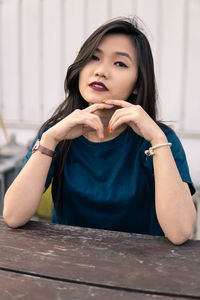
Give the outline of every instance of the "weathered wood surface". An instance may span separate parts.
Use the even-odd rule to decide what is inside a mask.
[[[181,296],[187,296],[200,299],[200,241],[189,241],[181,246],[174,246],[166,238],[134,234],[92,229],[57,225],[32,221],[22,228],[18,229],[10,229],[0,218],[0,269],[4,268],[12,270],[17,270],[32,275],[36,274],[48,277],[48,279],[65,280],[96,285],[99,287],[116,287],[136,292],[157,293],[162,295]]]
[[[17,299],[46,300],[62,300],[71,299],[84,300],[88,299],[103,300],[138,300],[136,299],[145,300],[174,300],[178,298],[164,296],[147,294],[141,293],[116,290],[85,285],[65,282],[26,275],[13,273],[11,272],[0,271],[0,299],[3,300]],[[185,298],[180,297],[179,300],[184,300]]]

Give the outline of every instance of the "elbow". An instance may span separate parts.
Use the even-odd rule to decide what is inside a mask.
[[[12,212],[11,213],[11,209],[8,208],[7,202],[7,198],[8,190],[7,191],[4,198],[4,202],[3,215],[3,219],[6,224],[10,227],[13,228],[17,228],[18,226],[18,224],[17,224]]]
[[[19,222],[16,218],[17,217],[10,215],[12,214],[7,213],[4,209],[3,214],[3,218],[6,224],[11,228],[15,229],[25,224],[25,222],[23,223]]]
[[[168,236],[168,238],[171,243],[178,246],[179,245],[181,245],[185,243],[190,237],[190,235],[186,236],[171,237],[169,238]]]
[[[15,229],[19,227],[18,224],[17,224],[11,220],[4,217],[3,217],[6,224],[11,228]]]
[[[183,225],[178,229],[179,228],[174,229],[172,233],[170,234],[166,234],[166,236],[170,241],[171,242],[175,245],[181,245],[183,244],[192,237],[194,224],[196,223],[196,218],[197,216],[195,208],[193,212],[191,215],[190,221],[189,219],[188,222],[185,222],[184,227]],[[187,223],[187,225],[185,224]]]
[[[5,214],[3,214],[3,218],[6,224],[10,227],[14,229],[19,227],[19,223],[18,225],[14,219],[10,217]]]
[[[9,226],[9,227],[14,229],[19,227],[25,224],[28,221],[25,221],[25,220],[21,213],[21,209],[18,209],[18,207],[10,205],[11,202],[9,196],[8,189],[5,195],[4,200],[3,217],[4,222]],[[12,202],[14,202],[13,200]]]
[[[192,225],[191,228],[187,230],[183,231],[175,232],[172,234],[167,236],[168,239],[172,244],[177,245],[181,245],[185,243],[185,242],[191,238],[193,230]]]

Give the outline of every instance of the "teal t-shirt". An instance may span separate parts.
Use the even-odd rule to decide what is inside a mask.
[[[70,152],[65,162],[61,196],[62,200],[62,207],[56,211],[53,208],[53,222],[62,224],[105,229],[122,231],[156,235],[163,235],[163,232],[157,220],[155,208],[155,191],[153,165],[153,161],[152,157],[146,157],[144,151],[150,147],[150,143],[139,136],[128,126],[127,129],[118,136],[112,140],[99,143],[91,142],[82,136],[73,140]],[[170,129],[165,129],[164,131],[168,139],[172,144],[171,149],[181,176],[183,181],[188,182],[192,195],[195,191],[191,180],[184,150],[176,134]],[[52,162],[47,179],[46,188],[50,184],[55,170],[55,162]],[[57,187],[55,182],[53,182],[52,189],[53,198],[55,197]],[[59,145],[56,150],[59,151]]]

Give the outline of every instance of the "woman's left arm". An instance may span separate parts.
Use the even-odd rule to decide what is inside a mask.
[[[166,237],[172,242],[177,245],[183,243],[190,238],[196,217],[196,212],[189,188],[187,183],[183,182],[180,175],[173,156],[170,147],[165,146],[154,150],[153,161],[155,181],[155,193],[156,211],[158,220]],[[151,142],[153,146],[161,142],[155,139]],[[167,142],[166,136],[164,141]]]
[[[180,175],[174,159],[173,155],[169,146],[163,146],[165,147],[160,147],[154,150],[153,162],[155,181],[155,198],[157,218],[166,237],[173,243],[177,245],[181,244],[190,238],[195,220],[196,220],[196,211],[190,192],[189,188],[187,183],[183,182]],[[116,110],[111,119],[109,125],[111,130],[113,130],[122,124],[125,123],[131,127],[138,134],[151,143],[152,146],[163,143],[167,143],[168,141],[164,133],[161,129],[141,107],[137,105],[134,105],[122,100],[107,100],[106,103],[113,104],[122,107]]]

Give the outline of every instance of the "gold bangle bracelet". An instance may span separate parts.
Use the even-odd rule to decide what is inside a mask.
[[[172,143],[161,143],[163,144],[158,144],[152,147],[150,147],[147,151],[146,149],[144,153],[148,156],[153,156],[155,154],[154,151],[156,149],[164,146],[168,146],[171,147]]]

